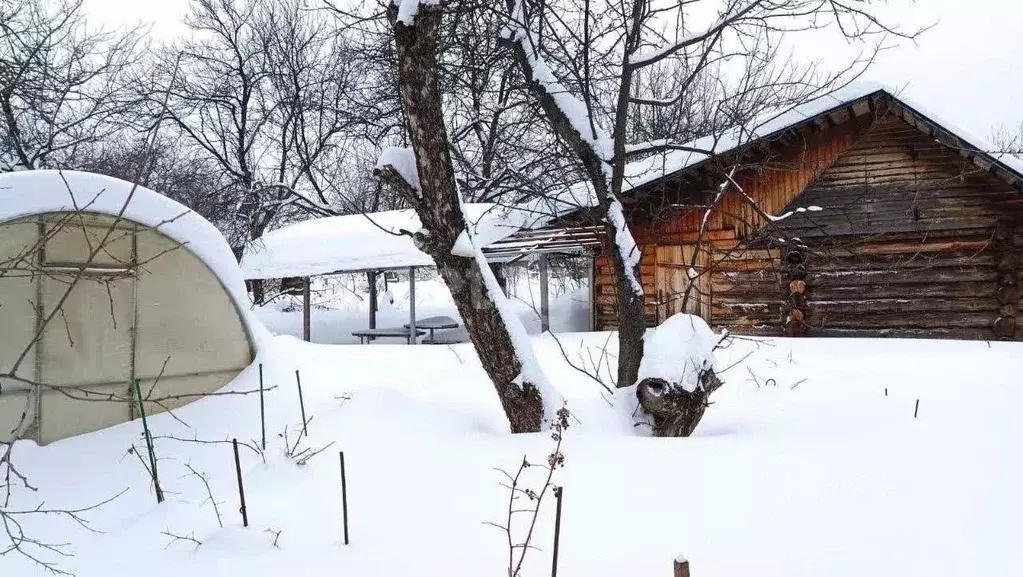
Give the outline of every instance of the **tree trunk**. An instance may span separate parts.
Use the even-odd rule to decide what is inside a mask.
[[[614,271],[619,329],[618,333],[619,349],[617,387],[627,387],[635,384],[643,354],[643,338],[646,328],[644,309],[644,297],[633,289],[630,277],[640,280],[639,265],[630,271],[623,254],[625,248],[619,245],[619,230],[609,215],[614,205],[620,203],[612,192],[605,170],[608,165],[574,127],[571,120],[560,107],[554,95],[549,93],[543,84],[535,80],[532,61],[521,41],[505,40],[506,44],[512,49],[526,80],[527,88],[536,99],[556,134],[570,147],[580,160],[589,180],[593,185],[603,222],[603,226],[610,245],[609,255],[612,261]],[[627,224],[620,223],[627,230]],[[619,162],[624,163],[624,156]]]
[[[533,383],[516,383],[523,368],[510,334],[494,300],[501,295],[489,295],[481,264],[476,259],[452,255],[452,249],[460,233],[466,229],[449,150],[438,80],[437,50],[442,18],[442,5],[420,4],[411,26],[397,20],[397,8],[391,3],[388,13],[395,39],[401,97],[419,178],[419,192],[406,185],[406,194],[416,209],[426,233],[415,233],[416,245],[432,257],[453,298],[485,371],[493,382],[514,433],[540,431],[544,414],[540,392]]]

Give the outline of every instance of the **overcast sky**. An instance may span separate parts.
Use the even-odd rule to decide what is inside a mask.
[[[946,121],[982,138],[989,137],[994,127],[1000,125],[1014,127],[1023,122],[1023,68],[1019,61],[1023,53],[1023,0],[890,0],[885,14],[909,27],[937,22],[936,26],[921,37],[917,46],[905,44],[883,54],[866,78],[889,85]],[[187,9],[188,0],[85,0],[85,8],[91,21],[108,26],[128,25],[139,21],[152,23],[152,38],[167,40],[182,32],[180,21]],[[806,49],[809,52],[827,52],[827,48],[817,46]]]

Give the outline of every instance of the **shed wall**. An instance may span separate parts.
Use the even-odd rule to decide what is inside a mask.
[[[858,118],[804,136],[801,142],[788,144],[790,152],[769,160],[762,169],[744,174],[739,182],[763,211],[776,216],[798,208],[819,207],[819,211],[797,212],[778,222],[767,221],[738,194],[729,193],[712,216],[700,252],[693,249],[703,212],[693,209],[651,219],[639,210],[631,223],[644,253],[644,288],[660,319],[674,311],[665,294],[678,293],[678,276],[649,255],[664,255],[671,245],[707,264],[696,275],[694,292],[709,296],[709,313],[705,297],[696,309],[714,326],[741,333],[831,336],[879,336],[973,338],[1023,338],[1016,321],[1022,275],[1018,262],[1023,249],[1023,200],[1013,187],[896,117],[882,112],[878,117]],[[614,301],[598,302],[598,327],[613,328]],[[597,274],[597,294],[613,294],[612,277]],[[707,199],[696,183],[682,184],[681,195]],[[787,264],[786,256],[797,251],[798,266]]]

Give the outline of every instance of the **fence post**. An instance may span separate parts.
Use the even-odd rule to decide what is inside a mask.
[[[683,554],[679,554],[674,561],[673,570],[673,577],[691,577],[690,572],[689,563]]]

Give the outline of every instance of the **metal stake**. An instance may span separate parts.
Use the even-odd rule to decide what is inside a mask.
[[[240,510],[243,520],[243,526],[247,528],[248,524],[247,509],[246,507],[245,498],[240,461],[237,438],[233,438],[232,441],[233,449],[240,500]]]

